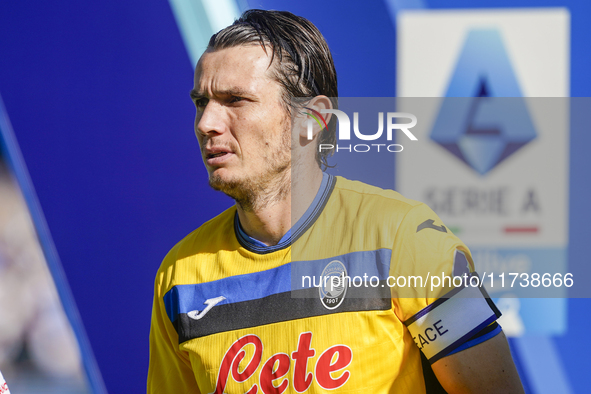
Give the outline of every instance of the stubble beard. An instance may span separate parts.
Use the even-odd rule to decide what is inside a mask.
[[[255,176],[248,176],[238,179],[225,179],[214,173],[210,174],[209,179],[209,185],[215,190],[220,191],[234,199],[241,209],[248,212],[258,211],[274,204],[282,200],[291,193],[291,125],[289,124],[283,128],[282,139],[280,145],[266,160],[267,165],[262,173]]]

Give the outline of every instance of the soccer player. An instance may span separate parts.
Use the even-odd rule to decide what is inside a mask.
[[[433,289],[420,283],[391,293],[387,286],[352,285],[346,278],[375,277],[379,284],[388,283],[388,276],[423,277],[428,271],[450,276],[472,275],[473,265],[468,248],[444,226],[431,209],[396,193],[323,173],[328,151],[319,152],[318,143],[335,143],[336,117],[325,111],[336,108],[337,78],[330,51],[320,32],[309,21],[287,12],[248,10],[232,25],[215,34],[197,65],[191,97],[196,107],[195,130],[211,186],[235,199],[235,205],[185,237],[166,256],[156,276],[150,342],[149,393],[322,393],[334,390],[349,393],[412,393],[437,392],[460,393],[523,393],[504,335],[495,321],[499,312],[478,288],[448,285]],[[308,135],[307,116],[323,117]]]

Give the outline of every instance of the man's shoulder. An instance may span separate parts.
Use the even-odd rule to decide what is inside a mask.
[[[204,223],[183,238],[168,252],[161,265],[160,270],[166,269],[181,259],[201,253],[207,253],[219,250],[232,239],[234,220],[236,209],[234,205],[213,218]]]
[[[400,212],[407,212],[418,206],[425,206],[422,202],[407,198],[395,191],[390,189],[385,189],[362,182],[348,179],[338,176],[334,191],[343,196],[343,200],[351,202],[357,202],[360,204],[371,204],[377,206],[382,206],[390,210],[393,208]]]
[[[361,182],[346,179],[338,176],[333,195],[333,203],[330,208],[333,215],[339,213],[353,219],[358,223],[364,223],[368,226],[379,224],[386,227],[400,230],[404,228],[409,231],[414,230],[423,222],[432,220],[440,226],[441,221],[436,214],[429,206],[422,202],[408,198],[393,190],[384,189]]]

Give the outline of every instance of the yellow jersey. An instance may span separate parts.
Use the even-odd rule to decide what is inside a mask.
[[[277,245],[269,247],[251,238],[241,229],[235,206],[204,224],[181,241],[166,256],[156,276],[150,339],[149,393],[326,393],[336,389],[343,393],[422,393],[426,391],[421,354],[432,363],[466,344],[473,335],[494,322],[499,315],[480,288],[467,286],[466,279],[472,277],[473,265],[468,248],[444,226],[434,212],[422,203],[407,199],[395,192],[325,174],[316,198],[305,214]],[[451,279],[463,276],[464,284],[453,283]]]

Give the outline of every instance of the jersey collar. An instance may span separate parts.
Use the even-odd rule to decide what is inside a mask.
[[[234,225],[235,233],[240,244],[246,249],[256,253],[263,254],[269,253],[286,248],[298,239],[316,220],[322,211],[330,196],[336,182],[335,178],[327,173],[323,173],[322,181],[319,189],[313,201],[304,214],[297,222],[281,239],[278,244],[271,246],[267,246],[262,242],[251,237],[244,231],[240,223],[237,211],[234,217]]]

